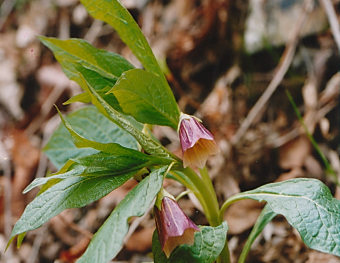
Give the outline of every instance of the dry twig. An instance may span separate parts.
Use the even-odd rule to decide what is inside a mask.
[[[331,31],[333,35],[335,41],[338,47],[338,48],[340,52],[340,28],[338,19],[332,3],[330,0],[320,0],[321,4],[324,8],[327,14],[330,25]]]
[[[298,38],[300,33],[307,18],[309,13],[313,10],[313,2],[310,0],[305,0],[303,9],[302,13],[297,22],[291,38],[287,44],[279,64],[276,69],[276,72],[272,80],[265,91],[253,107],[235,134],[231,139],[230,142],[232,145],[236,145],[245,133],[259,113],[263,108],[270,98],[282,80],[286,73],[293,59],[298,42]]]

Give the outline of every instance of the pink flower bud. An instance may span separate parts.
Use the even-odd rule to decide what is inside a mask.
[[[194,235],[195,231],[200,231],[198,227],[187,217],[181,209],[176,201],[168,197],[164,197],[161,202],[161,209],[160,211],[156,205],[155,208],[155,213],[156,225],[158,233],[159,240],[161,244],[162,249],[168,258],[172,251],[179,245],[185,244],[192,245],[194,244]]]
[[[209,155],[213,155],[219,153],[220,151],[215,141],[213,136],[195,117],[184,114],[181,114],[178,132],[179,132],[179,135],[182,148],[183,158],[183,165],[185,169],[189,165],[193,164],[202,169],[204,167]]]

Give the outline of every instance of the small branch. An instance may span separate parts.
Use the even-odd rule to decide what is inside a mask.
[[[9,14],[10,14],[15,5],[16,1],[10,0],[6,0],[1,4],[0,9],[0,32],[7,19]]]
[[[335,41],[340,52],[340,28],[338,19],[332,3],[330,0],[320,0],[321,4],[324,8],[327,14],[330,25],[331,31],[333,35]]]
[[[38,257],[39,251],[40,249],[46,233],[47,227],[48,229],[48,224],[44,224],[38,231],[39,231],[36,237],[35,237],[33,245],[26,263],[34,263]]]
[[[95,19],[92,24],[91,26],[84,37],[84,40],[88,41],[89,43],[93,44],[95,40],[99,35],[102,29],[104,23],[100,20]]]
[[[153,208],[155,203],[155,201],[153,201],[150,205],[147,210],[144,214],[143,216],[136,218],[130,226],[129,230],[124,239],[123,244],[126,244],[128,240],[129,240],[132,235],[136,230],[140,224],[145,218],[149,216],[149,214]]]
[[[90,239],[92,239],[93,235],[91,232],[83,228],[72,222],[68,220],[63,216],[60,213],[58,216],[61,220],[63,222],[68,226],[77,232],[85,236]]]
[[[263,94],[253,107],[235,134],[231,139],[230,142],[232,145],[236,145],[245,133],[259,113],[268,101],[278,86],[281,82],[287,71],[293,59],[298,42],[299,35],[307,18],[309,13],[313,10],[313,4],[311,0],[305,0],[303,9],[302,13],[297,22],[291,38],[287,44],[279,64],[276,69],[276,73],[274,77]]]

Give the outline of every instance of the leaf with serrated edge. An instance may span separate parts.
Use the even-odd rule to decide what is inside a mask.
[[[162,186],[164,173],[166,172],[167,166],[154,171],[144,179],[132,190],[126,196],[115,209],[93,237],[86,251],[83,255],[76,263],[85,263],[89,262],[94,263],[103,263],[107,262],[116,256],[122,246],[123,240],[128,230],[128,219],[133,216],[142,216],[150,205]]]
[[[252,244],[256,238],[262,231],[267,224],[277,215],[270,207],[267,203],[266,205],[261,212],[247,240],[245,245],[244,246],[238,262],[239,263],[245,262],[245,260],[250,249]]]
[[[72,176],[60,181],[36,197],[26,208],[23,214],[19,220],[15,225],[12,232],[9,243],[10,244],[16,235],[38,228],[50,219],[66,209],[71,208],[78,208],[86,205],[101,198],[120,186],[134,175],[135,171],[117,176]]]
[[[96,141],[100,143],[117,143],[128,148],[137,149],[137,142],[132,136],[115,124],[109,121],[93,106],[87,106],[75,111],[67,116],[66,119],[77,133],[78,134],[87,139],[92,141]],[[61,168],[64,163],[70,158],[74,158],[93,154],[99,151],[89,148],[80,149],[76,147],[69,132],[62,123],[53,134],[49,141],[43,150],[52,162],[57,168]]]
[[[116,84],[107,94],[113,93],[117,99],[121,108],[123,109],[124,113],[132,115],[137,121],[144,123],[161,125],[170,126],[177,130],[178,122],[178,118],[174,117],[174,113],[178,109],[177,104],[172,102],[172,93],[169,98],[165,92],[160,78],[153,74],[141,69],[135,69],[124,72],[118,80]]]
[[[313,249],[340,256],[340,201],[332,197],[331,193],[327,186],[317,179],[293,179],[278,183],[267,184],[256,189],[235,195],[231,199],[235,200],[248,198],[260,201],[266,201],[274,212],[283,215],[293,227],[297,229],[306,245]]]
[[[153,238],[153,242],[152,250],[154,257],[154,263],[188,263],[186,262],[194,263],[210,263],[215,261],[220,254],[225,245],[228,228],[227,222],[224,221],[220,226],[214,227],[200,227],[201,231],[195,233],[195,240],[193,246],[187,245],[182,245],[177,247],[171,254],[168,259],[165,254],[161,249],[161,245],[159,241],[157,231],[154,232]]]
[[[146,70],[158,76],[163,84],[162,88],[165,95],[170,100],[172,105],[176,105],[175,99],[162,71],[159,66],[151,49],[141,30],[129,12],[122,6],[120,2],[116,0],[110,1],[103,1],[81,0],[81,2],[86,8],[90,15],[111,25],[118,33],[120,37],[127,45],[141,62]],[[174,118],[178,121],[180,113],[177,106],[173,114]]]
[[[147,153],[152,154],[158,156],[168,157],[170,155],[165,148],[153,140],[137,129],[125,118],[117,111],[110,106],[104,99],[100,97],[97,93],[85,79],[83,78],[84,83],[86,84],[87,88],[91,95],[92,102],[98,109],[103,115],[132,135],[139,143]]]

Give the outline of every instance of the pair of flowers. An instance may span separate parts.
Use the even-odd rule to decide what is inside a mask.
[[[172,251],[179,245],[187,244],[190,245],[194,245],[194,235],[196,231],[200,231],[198,227],[186,216],[172,196],[171,196],[162,189],[157,198],[155,208],[155,212],[156,226],[161,247],[168,258]],[[199,120],[192,116],[181,114],[178,129],[183,155],[183,164],[184,168],[190,165],[195,165],[200,168],[204,167],[209,155],[211,155],[219,153],[219,149],[211,133],[203,126]]]

